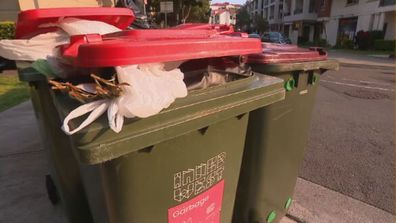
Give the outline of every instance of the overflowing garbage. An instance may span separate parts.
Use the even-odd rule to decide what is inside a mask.
[[[177,67],[184,62],[181,58],[191,59],[211,56],[208,50],[202,49],[207,55],[201,54],[199,47],[203,45],[196,38],[208,37],[208,31],[202,32],[196,31],[184,32],[180,30],[190,42],[198,45],[185,44],[186,48],[178,45],[177,40],[183,37],[178,38],[174,30],[167,31],[173,33],[175,43],[173,49],[168,35],[161,35],[170,41],[160,41],[142,32],[137,32],[139,37],[135,41],[150,38],[158,44],[158,52],[149,52],[153,62],[147,59],[146,50],[142,49],[141,54],[133,54],[130,58],[142,57],[142,63],[117,61],[110,66],[103,64],[114,58],[106,59],[97,59],[101,64],[97,66],[82,67],[74,61],[87,61],[99,55],[106,56],[106,53],[100,53],[93,50],[96,55],[78,57],[84,52],[82,48],[86,45],[95,47],[95,42],[114,42],[117,37],[124,37],[133,34],[134,30],[121,32],[123,27],[118,27],[107,22],[71,17],[63,17],[48,21],[33,13],[32,18],[37,20],[34,24],[38,30],[45,30],[32,36],[29,32],[30,38],[0,41],[0,56],[9,59],[19,61],[33,61],[32,67],[46,76],[53,90],[67,94],[82,104],[68,114],[63,121],[62,130],[69,135],[74,134],[90,124],[106,112],[110,128],[117,133],[121,131],[125,118],[144,118],[152,116],[167,108],[178,98],[186,97],[189,90],[196,90],[226,83],[226,78],[223,74],[212,72],[202,75],[201,79],[187,87],[184,80],[184,73]],[[69,121],[82,116],[86,117],[77,128],[70,129]],[[163,53],[168,53],[176,59],[161,58]],[[171,49],[166,52],[161,52],[160,46]],[[21,30],[17,26],[17,36],[22,36]],[[26,28],[27,24],[20,22],[21,27]],[[136,47],[140,47],[148,42],[141,44],[136,43]],[[134,52],[138,50],[131,49],[124,52]],[[98,20],[109,20],[106,16]],[[219,54],[226,55],[221,48]],[[105,50],[113,49],[110,44]],[[212,39],[218,42],[218,38]],[[69,81],[79,79],[79,81]]]
[[[337,63],[326,59],[326,53],[318,49],[303,50],[293,46],[289,47],[267,45],[265,51],[259,39],[241,37],[243,33],[235,33],[231,26],[203,24],[187,24],[169,29],[155,30],[127,30],[135,17],[131,10],[119,8],[63,8],[28,10],[20,13],[16,29],[16,40],[0,41],[0,56],[29,63],[17,63],[20,80],[28,82],[43,144],[50,153],[54,180],[48,191],[49,197],[59,194],[70,222],[76,223],[97,222],[125,223],[136,222],[276,222],[285,214],[292,201],[292,193],[301,160],[319,74],[329,69],[336,69]],[[153,215],[146,210],[155,210]]]
[[[66,134],[74,134],[94,121],[100,116],[107,111],[109,126],[116,132],[121,132],[124,117],[130,118],[135,117],[148,117],[156,114],[163,109],[168,107],[176,98],[185,97],[187,94],[187,88],[183,81],[184,76],[182,72],[176,68],[169,71],[164,70],[164,63],[158,63],[156,64],[148,64],[125,66],[119,66],[115,68],[116,74],[111,80],[105,80],[93,74],[91,76],[95,83],[84,83],[76,85],[66,82],[48,81],[54,86],[53,89],[68,93],[73,98],[84,104],[72,111],[65,119],[62,128]],[[61,30],[38,35],[26,40],[4,40],[0,41],[0,56],[11,60],[34,61],[41,59],[48,59],[48,64],[55,77],[58,76],[63,77],[65,76],[56,74],[66,72],[67,64],[63,70],[59,65],[62,60],[57,47],[69,43],[70,36],[97,33],[101,35],[122,31],[116,27],[100,21],[94,21],[72,18],[65,18],[56,23],[43,24],[42,27],[59,27]],[[71,131],[67,123],[72,119],[86,114],[90,113],[86,120],[82,122],[80,126]]]

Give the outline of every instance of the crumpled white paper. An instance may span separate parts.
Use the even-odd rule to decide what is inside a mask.
[[[102,35],[117,32],[122,30],[112,25],[99,21],[87,20],[75,18],[65,18],[60,20],[56,23],[51,23],[42,25],[42,27],[51,27],[55,26],[60,28],[70,35],[70,36],[74,35],[93,34],[98,34]]]
[[[57,23],[45,24],[41,27],[51,27],[56,26],[62,29],[55,32],[50,32],[38,35],[30,39],[4,40],[0,40],[0,57],[2,57],[10,60],[33,61],[40,59],[45,59],[48,57],[54,57],[58,56],[58,51],[56,47],[65,44],[69,44],[69,37],[73,35],[90,34],[97,33],[102,35],[114,32],[121,31],[119,28],[103,22],[71,18],[65,18]]]
[[[174,102],[176,98],[181,98],[187,96],[187,88],[183,80],[185,75],[177,68],[169,71],[165,71],[163,62],[154,64],[134,65],[127,66],[116,67],[118,79],[119,83],[125,83],[130,84],[121,86],[123,90],[121,97],[96,101],[82,105],[68,114],[63,123],[62,129],[66,134],[71,135],[79,131],[94,121],[107,110],[107,114],[110,128],[117,133],[121,131],[124,122],[124,118],[131,118],[136,117],[145,118],[157,114],[163,109],[168,107]],[[84,115],[89,113],[88,118],[81,123],[77,128],[70,130],[68,124],[70,120]]]

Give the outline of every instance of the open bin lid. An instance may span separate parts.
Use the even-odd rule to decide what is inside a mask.
[[[287,63],[306,62],[326,60],[327,58],[327,52],[321,48],[317,48],[313,47],[308,49],[300,48],[294,45],[276,44],[265,43],[263,46],[263,52],[260,54],[248,55],[248,63],[253,64],[270,64]]]
[[[120,37],[111,37],[101,36],[97,34],[87,35],[71,36],[71,44],[61,46],[61,54],[75,66],[84,67],[105,67],[138,64],[177,61],[204,58],[252,54],[262,52],[261,42],[257,39],[239,38],[220,35],[215,35],[203,38],[202,33],[196,37],[185,30],[183,35],[170,37],[169,30],[165,30],[147,31],[150,33],[156,33],[156,38],[145,38],[147,29],[135,32],[130,32],[131,36],[123,35]]]
[[[229,25],[221,24],[216,24],[198,23],[185,23],[187,24],[182,24],[174,27],[173,29],[195,30],[212,30],[217,32],[220,34],[229,34],[234,32],[234,30],[233,26]]]
[[[218,33],[214,30],[189,30],[167,29],[145,29],[141,30],[126,30],[114,33],[103,35],[103,39],[118,38],[130,38],[136,40],[161,40],[184,39],[195,39],[210,38]]]
[[[78,8],[57,8],[35,9],[23,11],[19,13],[16,28],[16,38],[27,38],[38,34],[56,30],[56,27],[39,27],[42,25],[59,21],[59,19],[71,17],[89,20],[101,21],[117,27],[121,29],[125,29],[134,21],[135,17],[134,13],[130,9],[124,8],[93,7],[80,7]]]

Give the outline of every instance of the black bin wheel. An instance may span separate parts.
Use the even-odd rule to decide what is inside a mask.
[[[60,200],[56,187],[52,178],[50,175],[46,175],[45,178],[46,187],[47,193],[49,199],[52,204],[52,205],[56,205],[59,201]]]

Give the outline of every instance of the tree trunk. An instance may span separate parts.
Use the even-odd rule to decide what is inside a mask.
[[[186,23],[186,21],[188,18],[190,14],[192,6],[190,4],[188,7],[187,15],[184,17],[183,22],[184,23]]]

